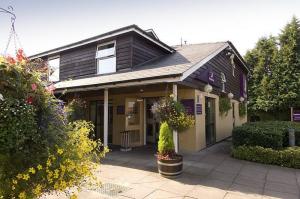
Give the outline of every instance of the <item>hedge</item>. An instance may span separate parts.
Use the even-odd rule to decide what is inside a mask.
[[[288,167],[300,169],[300,147],[289,147],[285,148],[282,150],[275,150],[271,148],[265,148],[258,146],[239,146],[234,148],[233,147],[232,154],[234,158],[245,160],[252,161],[265,164],[270,164]]]
[[[288,129],[292,127],[296,132],[296,144],[300,147],[300,123],[280,121],[273,121],[269,122],[251,122],[235,128],[233,130],[233,145],[234,147],[246,145],[244,146],[260,146],[265,148],[280,149],[288,146]]]

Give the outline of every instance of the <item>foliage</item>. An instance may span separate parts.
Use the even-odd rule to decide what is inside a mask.
[[[76,186],[80,188],[80,182],[91,174],[94,168],[90,162],[92,159],[95,160],[95,155],[100,158],[106,151],[101,153],[97,150],[99,144],[95,141],[88,140],[88,135],[92,126],[85,122],[80,122],[68,125],[62,102],[56,98],[53,94],[54,87],[43,81],[43,76],[42,72],[46,70],[41,61],[28,61],[20,50],[16,59],[9,57],[0,57],[0,126],[0,197],[9,198],[36,198],[42,193],[49,192],[55,190],[64,190],[70,187]]]
[[[221,115],[224,115],[224,113],[226,117],[228,113],[228,112],[231,108],[231,103],[229,98],[225,96],[220,96],[219,101],[219,111]]]
[[[243,146],[243,145],[250,146],[259,146],[267,148],[278,149],[288,146],[288,128],[294,128],[298,135],[300,131],[300,124],[293,122],[275,121],[270,122],[257,122],[247,123],[241,126],[233,128],[233,143],[234,147]],[[297,135],[297,141],[299,138]]]
[[[299,169],[300,167],[300,147],[291,147],[285,148],[282,150],[275,150],[271,148],[266,148],[259,146],[238,146],[233,149],[232,153],[233,157],[244,160],[252,161],[267,164],[272,164],[287,167],[295,168]]]
[[[163,122],[160,127],[159,137],[158,146],[158,151],[159,155],[166,156],[166,155],[174,153],[174,148],[173,135],[171,130],[167,122]]]
[[[162,99],[157,103],[153,105],[152,110],[153,113],[159,118],[161,122],[167,122],[169,126],[173,129],[178,131],[182,131],[194,125],[194,117],[187,114],[183,106],[180,102],[175,101],[172,96],[169,96]]]
[[[85,101],[79,98],[75,98],[77,99],[74,99],[65,106],[65,113],[66,111],[68,121],[72,121],[81,120],[85,119],[86,110],[87,106]]]
[[[297,18],[293,17],[290,23],[286,25],[278,37],[271,36],[267,38],[261,38],[257,43],[254,49],[248,51],[245,57],[246,62],[251,70],[251,76],[249,80],[249,95],[251,96],[249,99],[249,111],[253,113],[260,111],[275,113],[280,110],[288,111],[290,106],[299,106],[300,100],[300,24]]]
[[[247,107],[246,102],[242,102],[240,103],[239,104],[239,115],[240,117],[244,117],[246,115],[247,111]]]

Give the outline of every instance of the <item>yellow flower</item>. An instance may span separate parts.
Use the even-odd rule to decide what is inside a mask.
[[[36,172],[37,171],[33,168],[30,168],[29,171],[29,173],[35,174]]]
[[[63,152],[63,149],[58,148],[57,151],[57,152],[59,155],[63,154],[64,150]]]
[[[74,194],[70,196],[70,199],[78,199],[77,195]]]
[[[43,168],[42,165],[39,164],[37,167],[38,170],[41,170]]]
[[[33,190],[33,193],[38,196],[42,193],[41,192],[42,187],[39,183]]]
[[[22,174],[18,174],[17,177],[18,179],[22,179],[23,175]]]
[[[23,178],[26,182],[30,177],[28,174],[24,174],[23,177]]]
[[[46,164],[48,165],[46,166],[51,166],[51,161],[52,160],[48,159]]]
[[[4,63],[5,62],[5,58],[2,56],[0,56],[0,63]]]
[[[17,184],[18,183],[17,180],[12,180],[13,185],[14,184]]]
[[[15,186],[13,184],[12,189],[13,190],[15,190]]]
[[[26,197],[26,193],[25,192],[21,192],[19,195],[19,199],[25,199]]]

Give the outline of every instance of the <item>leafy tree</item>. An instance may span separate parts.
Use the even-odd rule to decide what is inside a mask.
[[[250,68],[251,74],[249,81],[249,106],[248,106],[250,113],[259,111],[268,112],[272,114],[281,111],[286,111],[291,106],[299,105],[300,91],[300,24],[296,17],[293,17],[290,23],[286,25],[278,37],[270,36],[259,39],[255,47],[246,53],[245,60]]]

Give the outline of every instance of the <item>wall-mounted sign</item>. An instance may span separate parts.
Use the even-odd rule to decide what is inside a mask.
[[[187,114],[192,115],[194,115],[195,111],[194,105],[195,107],[194,100],[195,99],[184,99],[182,100],[181,101],[181,102],[183,105]]]
[[[294,110],[293,113],[293,121],[298,122],[300,122],[300,110]]]
[[[125,106],[119,105],[121,106],[117,106],[117,114],[120,115],[126,114],[125,113]]]
[[[197,115],[201,115],[202,113],[202,104],[196,104],[196,113]]]

